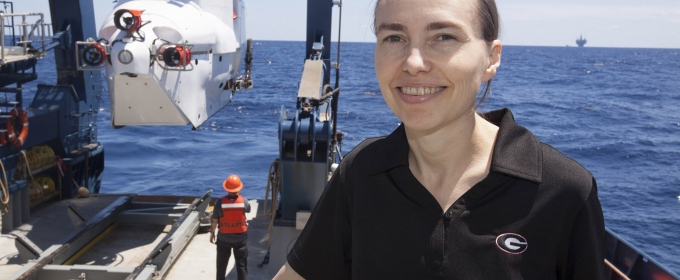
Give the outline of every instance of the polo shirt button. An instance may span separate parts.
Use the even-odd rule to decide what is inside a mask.
[[[451,219],[453,215],[450,211],[446,211],[448,212],[445,212],[444,217],[447,219]]]

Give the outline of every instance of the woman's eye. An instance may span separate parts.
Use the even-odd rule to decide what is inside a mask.
[[[390,43],[395,43],[403,41],[401,37],[394,35],[393,35],[385,38],[384,41]]]
[[[454,36],[445,34],[441,34],[443,35],[439,35],[436,39],[440,41],[447,41],[456,40],[456,38]]]

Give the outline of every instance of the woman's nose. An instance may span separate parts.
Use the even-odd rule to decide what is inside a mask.
[[[408,54],[402,65],[402,71],[408,72],[412,75],[416,75],[420,72],[428,72],[430,69],[430,63],[426,58],[423,53],[422,48],[418,47],[411,47]]]

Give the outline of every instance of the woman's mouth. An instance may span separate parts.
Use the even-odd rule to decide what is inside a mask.
[[[403,93],[408,95],[417,96],[427,95],[436,93],[440,92],[446,88],[444,87],[398,87],[399,90]]]

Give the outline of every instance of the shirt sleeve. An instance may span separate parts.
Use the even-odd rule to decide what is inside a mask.
[[[219,199],[215,201],[215,203],[213,207],[212,219],[220,219],[223,215],[223,213],[221,205],[222,200],[220,197]]]
[[[245,197],[243,197],[244,203],[244,213],[250,213],[251,209],[251,207],[247,198]]]
[[[339,168],[335,173],[315,207],[305,227],[287,257],[288,264],[300,275],[306,279],[351,279],[351,231],[349,198],[346,191],[343,187]]]
[[[592,181],[593,186],[587,199],[577,215],[570,241],[568,257],[567,275],[566,279],[607,279],[607,268],[604,262],[605,242],[605,234],[604,219],[600,203],[597,194],[597,186],[594,178]]]

